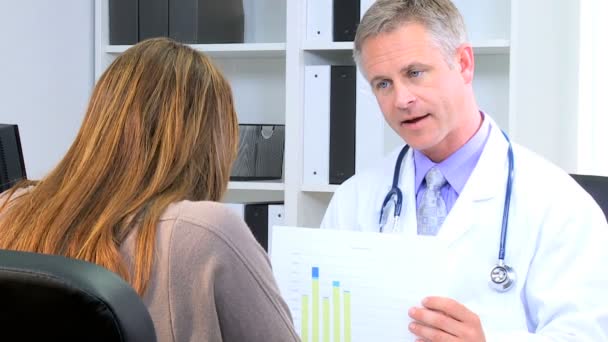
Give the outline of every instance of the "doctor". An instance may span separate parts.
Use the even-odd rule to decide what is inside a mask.
[[[374,231],[435,239],[438,263],[428,263],[429,271],[442,273],[443,284],[432,284],[433,289],[441,288],[441,296],[431,293],[403,316],[410,332],[427,341],[608,341],[608,226],[601,210],[591,197],[566,173],[534,153],[510,141],[488,114],[478,108],[473,91],[474,59],[473,50],[467,39],[462,17],[450,0],[377,0],[363,17],[357,31],[354,54],[356,62],[369,82],[387,123],[410,146],[407,151],[400,149],[388,156],[377,167],[357,174],[342,185],[334,195],[322,223],[323,228]],[[497,287],[490,279],[499,280],[508,275],[508,281]],[[403,260],[405,270],[408,263],[428,262],[422,260]]]

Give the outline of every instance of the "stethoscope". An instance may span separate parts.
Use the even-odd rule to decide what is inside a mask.
[[[513,268],[505,264],[506,244],[510,204],[514,174],[514,161],[512,145],[507,135],[503,132],[508,144],[508,174],[503,213],[498,260],[496,265],[491,269],[489,286],[497,292],[506,292],[512,288],[516,279],[516,275]],[[386,224],[391,206],[394,206],[393,230],[397,227],[401,213],[403,198],[402,192],[398,186],[402,162],[409,149],[409,145],[405,145],[401,150],[397,158],[391,188],[384,199],[380,213],[379,226],[379,231],[382,233]]]

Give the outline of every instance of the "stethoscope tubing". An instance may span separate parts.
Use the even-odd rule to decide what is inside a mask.
[[[502,269],[510,275],[507,278],[506,286],[500,289],[500,284],[494,281],[495,288],[502,293],[510,288],[515,280],[515,274],[512,268],[506,265],[504,261],[506,254],[506,242],[507,238],[510,204],[514,175],[514,160],[512,144],[507,134],[503,131],[503,134],[508,143],[508,166],[507,183],[506,187],[500,238],[497,267]],[[394,200],[394,216],[393,225],[397,222],[401,214],[401,210],[403,201],[403,195],[398,186],[401,170],[401,166],[410,146],[406,144],[399,153],[396,163],[393,177],[392,186],[384,199],[380,213],[379,228],[382,234],[385,222],[383,222],[384,212],[385,208],[389,201]]]
[[[506,253],[506,243],[508,226],[510,206],[510,202],[512,191],[512,185],[514,177],[514,162],[513,149],[510,140],[505,132],[502,132],[506,139],[508,143],[508,172],[506,189],[505,196],[505,202],[503,208],[503,214],[501,232],[499,251],[498,260],[504,262]]]
[[[400,152],[397,159],[393,177],[393,182],[391,188],[385,197],[382,206],[379,219],[380,231],[382,234],[384,225],[382,221],[384,210],[389,201],[393,199],[393,195],[396,198],[394,202],[395,206],[394,211],[394,219],[396,220],[401,215],[401,211],[403,200],[403,196],[398,184],[400,176],[400,171],[403,160],[409,149],[409,145],[405,145]]]

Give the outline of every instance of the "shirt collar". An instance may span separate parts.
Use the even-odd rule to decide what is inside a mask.
[[[484,112],[480,112],[482,117],[482,124],[478,131],[460,148],[442,162],[436,163],[431,160],[420,151],[414,149],[415,181],[416,194],[419,191],[426,174],[433,166],[437,166],[446,179],[448,184],[455,190],[458,195],[461,193],[480,156],[490,131],[489,120],[486,120]]]

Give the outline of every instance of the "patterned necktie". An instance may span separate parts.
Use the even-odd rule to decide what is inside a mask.
[[[445,202],[440,193],[441,188],[447,181],[438,168],[434,167],[428,171],[425,177],[427,187],[425,192],[422,196],[421,204],[417,210],[417,231],[419,235],[436,235],[440,227],[444,221],[447,215],[447,208]]]

